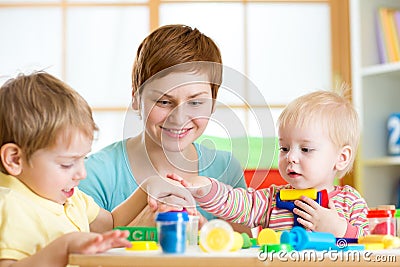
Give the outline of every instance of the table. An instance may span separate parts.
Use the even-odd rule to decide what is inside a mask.
[[[180,255],[168,254],[164,254],[160,251],[147,251],[143,252],[135,251],[127,251],[122,248],[120,249],[113,249],[103,253],[93,255],[71,254],[69,257],[69,264],[84,267],[92,267],[96,266],[109,267],[133,267],[137,266],[146,267],[181,267],[185,266],[196,267],[194,266],[203,267],[223,266],[234,267],[250,267],[269,266],[273,267],[322,266],[347,266],[351,267],[378,266],[400,266],[400,249],[394,250],[370,251],[360,251],[358,255],[354,254],[339,254],[340,252],[336,252],[337,254],[328,254],[328,252],[303,251],[301,252],[287,252],[293,254],[272,255],[259,254],[259,250],[255,248],[243,249],[237,252],[215,253],[208,253],[202,252],[197,248],[190,249],[184,254]]]

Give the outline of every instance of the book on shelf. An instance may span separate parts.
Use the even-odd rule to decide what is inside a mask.
[[[391,36],[392,40],[391,39],[392,43],[394,56],[394,61],[396,62],[400,60],[400,46],[399,41],[400,39],[398,35],[397,27],[394,15],[397,11],[398,10],[392,9],[388,9],[387,13],[387,17],[389,25],[389,35]]]
[[[378,9],[376,20],[376,27],[378,50],[380,63],[385,63],[396,62],[400,61],[400,9],[382,7]]]
[[[396,10],[394,13],[394,19],[396,27],[396,30],[397,40],[399,43],[400,46],[400,10]]]
[[[381,12],[377,12],[376,19],[376,26],[377,42],[379,59],[380,63],[384,63],[389,62],[386,45],[385,40],[384,29],[383,25],[383,21],[381,18]]]

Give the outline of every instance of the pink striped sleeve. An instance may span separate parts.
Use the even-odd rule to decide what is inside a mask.
[[[230,186],[217,181],[213,179],[210,179],[212,184],[210,192],[205,196],[196,200],[203,209],[223,219],[237,223],[245,224],[250,227],[254,227],[258,225],[264,225],[266,219],[266,215],[269,208],[269,203],[270,188],[257,190],[258,191],[252,191],[241,188],[233,188]]]
[[[351,187],[347,185],[342,187],[338,187],[339,191],[332,199],[339,214],[347,220],[348,224],[346,232],[344,237],[353,238],[361,236],[369,235],[369,224],[367,216],[368,208],[366,201],[362,198],[358,191]]]

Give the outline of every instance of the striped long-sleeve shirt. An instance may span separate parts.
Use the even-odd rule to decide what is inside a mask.
[[[282,189],[292,189],[291,185],[277,186],[273,185],[265,189],[253,190],[248,190],[240,188],[234,188],[210,178],[212,184],[210,192],[205,197],[195,199],[203,209],[214,214],[219,217],[232,222],[244,224],[250,227],[260,226],[263,228],[270,228],[277,231],[289,230],[293,227],[294,221],[294,217],[291,211],[284,209],[280,209],[276,207],[276,194]],[[369,225],[367,217],[368,207],[366,202],[356,190],[350,186],[346,185],[344,186],[335,186],[335,190],[329,193],[329,197],[334,204],[338,214],[346,219],[348,223],[347,230],[344,237],[357,237],[369,234]]]

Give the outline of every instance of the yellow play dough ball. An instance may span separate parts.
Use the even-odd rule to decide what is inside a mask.
[[[273,230],[269,228],[265,228],[261,230],[257,238],[257,241],[258,245],[273,244],[280,244],[280,232],[279,234]]]
[[[233,242],[233,235],[234,231],[229,223],[220,219],[214,219],[209,221],[203,225],[200,231],[199,242],[202,246],[202,250],[209,252],[225,252],[230,250],[232,246]]]
[[[222,251],[226,249],[226,247],[230,242],[230,233],[225,230],[225,229],[216,227],[218,228],[211,229],[208,234],[206,238],[206,242],[209,249],[213,251]]]
[[[236,232],[234,232],[233,235],[233,244],[231,249],[229,250],[233,251],[237,251],[241,249],[244,243],[244,241],[243,237],[240,233]]]

